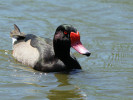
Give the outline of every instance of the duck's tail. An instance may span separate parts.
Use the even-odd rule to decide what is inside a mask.
[[[10,36],[12,37],[12,41],[13,45],[16,41],[20,40],[23,40],[25,38],[25,34],[24,33],[20,31],[19,27],[15,24],[14,25],[14,30],[10,32]]]

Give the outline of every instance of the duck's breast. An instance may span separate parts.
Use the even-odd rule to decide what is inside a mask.
[[[20,62],[24,64],[29,66],[34,67],[34,66],[37,62],[39,59],[39,53],[38,49],[31,46],[30,44],[31,40],[27,40],[29,41],[23,42],[18,43],[13,46],[13,55],[15,58],[16,59]]]

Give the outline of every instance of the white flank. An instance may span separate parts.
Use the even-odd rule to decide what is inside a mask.
[[[18,40],[16,38],[12,38],[12,45],[14,45],[14,43]]]

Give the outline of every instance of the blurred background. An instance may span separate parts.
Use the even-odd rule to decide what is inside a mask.
[[[0,94],[1,100],[78,100],[76,99],[83,100],[133,100],[133,34],[133,0],[68,0],[7,0],[0,0]],[[29,34],[34,34],[39,36],[53,39],[53,36],[56,29],[60,24],[71,24],[78,29],[81,36],[81,40],[85,47],[92,53],[90,57],[88,57],[78,54],[74,49],[72,51],[78,60],[82,67],[82,70],[78,70],[73,72],[67,73],[42,73],[34,70],[29,67],[23,65],[14,60],[11,54],[12,52],[12,42],[9,34],[12,29],[13,31],[13,24],[17,24],[22,32]]]

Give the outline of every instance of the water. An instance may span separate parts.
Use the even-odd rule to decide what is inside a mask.
[[[133,1],[131,0],[72,0],[50,0],[46,1],[42,0],[0,0],[0,53],[0,96],[1,100],[78,100],[76,99],[83,100],[133,100],[133,36]],[[91,51],[92,55],[88,58],[84,56],[79,54],[73,50],[72,51],[75,55],[82,66],[82,71],[73,72],[69,73],[44,73],[38,72],[30,68],[19,63],[13,59],[12,54],[11,40],[9,37],[9,33],[13,28],[13,24],[17,24],[23,32],[27,33],[31,33],[40,36],[50,38],[52,39],[54,33],[57,26],[64,23],[71,24],[77,28],[81,35],[81,40],[85,47]]]

